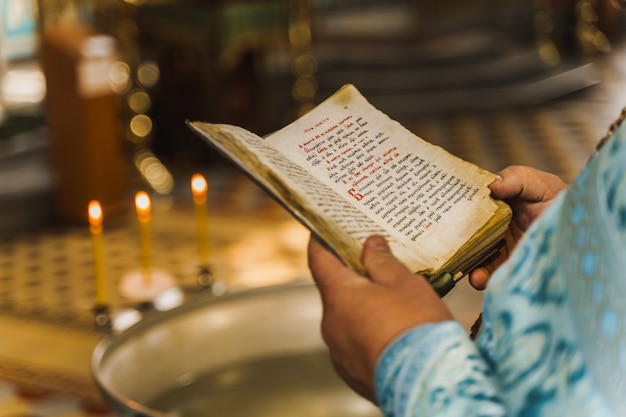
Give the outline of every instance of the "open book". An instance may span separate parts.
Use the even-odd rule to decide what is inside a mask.
[[[346,85],[305,115],[275,133],[263,138],[237,126],[187,121],[189,126],[230,160],[274,198],[346,264],[358,272],[365,273],[360,259],[364,240],[372,234],[380,234],[387,238],[395,256],[411,270],[425,275],[433,282],[445,273],[452,285],[493,252],[502,239],[511,217],[511,210],[505,203],[492,199],[487,185],[494,180],[494,175],[423,140],[371,105],[353,85]]]

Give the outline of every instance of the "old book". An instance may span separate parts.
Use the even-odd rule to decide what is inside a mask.
[[[426,275],[433,283],[441,277],[446,277],[445,291],[491,253],[502,239],[511,217],[511,209],[503,202],[492,199],[487,185],[494,180],[494,174],[463,160],[420,138],[370,104],[353,85],[345,85],[329,98],[295,121],[271,135],[261,137],[237,126],[188,121],[190,127],[234,163],[283,206],[346,264],[360,273],[365,273],[360,257],[363,243],[369,235],[380,234],[387,238],[395,255],[411,270]]]

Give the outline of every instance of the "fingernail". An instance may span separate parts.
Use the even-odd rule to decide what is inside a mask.
[[[385,252],[389,251],[389,247],[388,243],[385,238],[381,236],[375,235],[376,236],[371,236],[368,240],[368,245],[372,250],[376,251]]]
[[[496,175],[494,181],[502,181],[502,177],[500,175]]]

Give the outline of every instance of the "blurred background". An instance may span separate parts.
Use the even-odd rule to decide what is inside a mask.
[[[608,0],[253,0],[0,0],[0,329],[0,380],[7,380],[5,399],[14,393],[57,392],[95,401],[85,362],[99,335],[93,327],[94,272],[86,208],[90,199],[100,200],[104,214],[105,256],[111,307],[125,306],[117,291],[118,278],[138,263],[137,227],[132,208],[134,192],[145,189],[153,199],[153,256],[156,264],[168,270],[184,289],[197,286],[196,232],[189,178],[198,171],[207,177],[212,269],[229,290],[308,279],[305,256],[307,232],[187,128],[185,120],[238,124],[262,136],[285,125],[348,82],[356,85],[372,103],[422,137],[495,173],[509,164],[524,164],[555,173],[568,181],[576,176],[626,102],[626,58],[623,46],[625,15]],[[467,327],[474,321],[481,299],[471,291],[460,290],[448,300]],[[54,350],[49,343],[61,332],[76,343]]]

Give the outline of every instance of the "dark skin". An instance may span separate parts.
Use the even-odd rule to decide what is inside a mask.
[[[334,255],[314,239],[310,239],[308,251],[309,266],[320,293],[323,307],[322,336],[328,346],[333,364],[338,374],[359,394],[375,403],[374,374],[376,363],[384,348],[394,339],[406,330],[419,325],[445,321],[453,318],[449,310],[425,279],[419,279],[394,257],[385,239],[379,236],[370,236],[365,243],[362,254],[362,260],[366,270],[366,276],[361,276],[341,263]],[[559,178],[553,175],[526,167],[513,166],[502,171],[497,179],[489,186],[494,197],[503,199],[511,204],[514,215],[506,237],[507,245],[486,264],[472,273],[470,281],[476,289],[484,289],[493,270],[505,260],[534,219],[541,213],[566,186]]]

